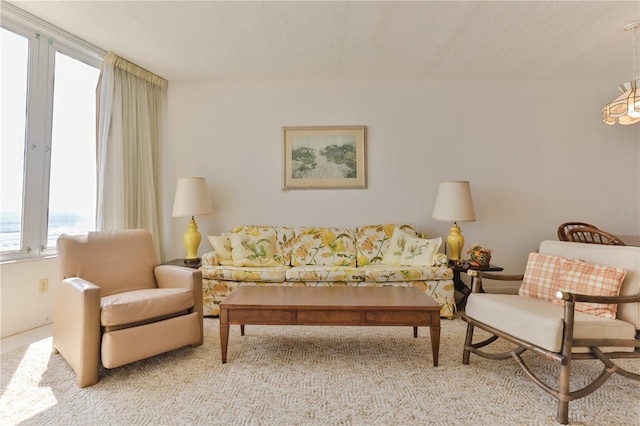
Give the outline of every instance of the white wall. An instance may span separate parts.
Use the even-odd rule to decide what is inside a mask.
[[[494,249],[493,263],[503,266],[508,273],[522,272],[529,252],[535,250],[542,239],[555,239],[558,224],[571,220],[587,221],[616,234],[640,234],[640,125],[608,127],[601,122],[601,107],[616,95],[616,83],[603,81],[354,81],[171,82],[169,86],[168,138],[164,160],[164,238],[166,258],[182,257],[185,252],[181,237],[187,226],[187,218],[170,218],[176,179],[181,176],[206,176],[216,212],[213,216],[196,217],[203,236],[200,253],[211,250],[205,236],[224,232],[239,224],[346,226],[393,222],[411,222],[432,236],[447,236],[450,224],[432,220],[431,215],[439,181],[454,179],[470,180],[478,221],[461,224],[467,243],[481,242]],[[368,190],[281,190],[281,127],[302,125],[366,125],[368,130]]]
[[[0,268],[0,337],[5,337],[14,334],[52,322],[53,314],[53,300],[59,280],[59,270],[56,256],[43,259],[3,263]],[[39,293],[39,280],[44,278],[49,279],[49,290],[45,293]]]
[[[617,234],[640,234],[640,125],[607,127],[600,121],[600,108],[615,96],[617,81],[366,81],[173,82],[169,86],[167,137],[164,152],[164,184],[161,190],[165,258],[170,259],[184,256],[182,237],[188,218],[170,218],[177,177],[184,176],[206,176],[216,212],[212,216],[196,218],[204,236],[221,233],[239,224],[346,226],[391,222],[411,222],[432,236],[447,236],[450,224],[430,219],[439,181],[451,179],[470,179],[478,221],[461,224],[467,243],[481,242],[494,249],[493,263],[506,267],[506,272],[517,273],[524,268],[527,253],[535,249],[541,239],[555,239],[557,225],[567,220],[587,221]],[[281,190],[281,128],[287,125],[366,125],[368,130],[368,190]],[[56,259],[5,264],[0,267],[0,333],[2,337],[50,322],[58,273]],[[50,293],[40,294],[36,291],[39,278],[50,278]],[[203,237],[200,254],[211,249]]]

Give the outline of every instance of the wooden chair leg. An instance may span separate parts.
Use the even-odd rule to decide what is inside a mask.
[[[467,328],[464,348],[463,355],[463,364],[468,365],[469,363],[471,351],[467,348],[470,348],[472,343],[473,337],[474,327],[472,324],[468,323]]]
[[[568,402],[559,400],[558,403],[558,409],[556,419],[557,422],[561,424],[568,424]]]
[[[556,421],[561,424],[568,424],[569,401],[564,398],[569,396],[570,392],[571,359],[569,357],[564,364],[560,366],[559,383],[558,409],[557,410]]]

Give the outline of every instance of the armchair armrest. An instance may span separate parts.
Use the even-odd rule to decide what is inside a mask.
[[[198,269],[189,268],[175,265],[159,265],[155,267],[154,272],[158,288],[184,288],[193,291],[194,305],[193,312],[197,313],[199,317],[200,329],[200,345],[203,340],[203,299],[202,272]]]
[[[191,268],[173,265],[159,265],[155,267],[154,272],[155,277],[158,288],[172,288],[201,289],[202,272],[198,269]]]
[[[600,352],[592,347],[597,346],[626,346],[639,348],[638,337],[636,334],[636,339],[591,339],[587,338],[579,339],[574,339],[573,335],[574,331],[574,323],[576,302],[582,302],[608,304],[633,303],[640,302],[640,294],[624,296],[608,296],[588,295],[576,293],[557,291],[555,294],[556,298],[564,301],[564,316],[565,332],[563,338],[562,352],[563,356],[568,356],[572,351],[572,347],[591,347],[597,356]],[[629,373],[621,373],[620,374],[626,375]],[[597,357],[602,360],[601,355]]]
[[[100,329],[101,291],[99,287],[81,278],[74,277],[64,279],[57,290],[54,308],[53,335],[53,350],[62,354],[76,373],[78,387],[84,387],[97,383],[99,367],[101,327]]]
[[[624,296],[606,296],[588,295],[568,292],[556,291],[556,299],[561,299],[565,301],[582,302],[606,304],[635,303],[640,302],[640,294]]]
[[[485,279],[499,281],[522,281],[524,275],[519,274],[515,275],[509,275],[492,273],[469,269],[467,273],[472,279],[472,293],[479,293],[483,292],[482,284],[482,280]]]

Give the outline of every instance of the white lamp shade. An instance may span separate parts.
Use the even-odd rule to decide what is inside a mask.
[[[195,216],[212,214],[213,210],[205,178],[199,177],[187,177],[178,179],[174,201],[172,217]]]
[[[475,215],[469,181],[447,181],[440,183],[432,217],[437,220],[446,221],[462,222],[469,221],[475,221]]]

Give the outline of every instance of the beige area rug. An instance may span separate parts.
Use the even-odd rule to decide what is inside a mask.
[[[443,320],[439,367],[433,367],[428,329],[422,327],[416,340],[410,327],[312,327],[248,326],[244,337],[239,336],[239,326],[232,326],[227,364],[221,364],[218,319],[206,318],[205,323],[205,344],[197,348],[185,348],[115,369],[102,371],[98,384],[84,389],[76,387],[74,374],[62,357],[51,353],[51,338],[2,355],[1,373],[0,424],[8,425],[306,425],[554,425],[556,407],[555,400],[537,388],[512,361],[488,361],[472,355],[471,365],[463,366],[461,361],[465,324],[460,319]],[[615,375],[600,389],[586,398],[570,403],[570,423],[584,425],[640,425],[640,384]],[[589,361],[575,368],[576,372],[593,376],[599,373],[598,363]],[[533,363],[548,376],[553,370],[546,362]],[[628,360],[624,363],[640,372],[640,361]]]

